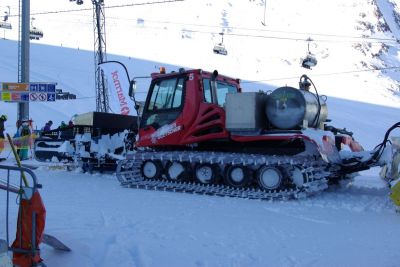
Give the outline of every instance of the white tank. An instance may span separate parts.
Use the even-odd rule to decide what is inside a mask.
[[[326,121],[328,114],[326,103],[326,99],[323,97],[319,97],[319,103],[316,95],[308,91],[298,89],[291,87],[280,87],[272,92],[267,98],[265,109],[268,121],[275,127],[279,129],[285,129],[285,130],[302,128],[303,124],[303,121],[307,121],[307,127],[318,127],[320,123]]]

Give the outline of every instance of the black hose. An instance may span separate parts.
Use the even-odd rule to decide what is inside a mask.
[[[389,136],[392,131],[397,128],[400,128],[400,122],[397,122],[389,128],[386,132],[383,140],[382,143],[381,143],[376,146],[377,150],[374,153],[369,161],[370,161],[374,162],[379,160],[383,153],[384,149],[385,149],[388,142],[391,142],[387,139],[389,139]]]
[[[375,152],[372,153],[371,157],[367,160],[362,161],[358,158],[354,158],[350,161],[357,164],[348,165],[344,164],[342,164],[342,168],[341,172],[344,173],[353,173],[359,171],[366,170],[375,165],[380,159],[386,147],[387,143],[390,143],[389,136],[392,131],[396,128],[400,128],[400,122],[397,122],[392,126],[388,129],[384,137],[383,141],[374,148]]]

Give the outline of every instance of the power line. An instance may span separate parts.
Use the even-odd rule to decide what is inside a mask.
[[[182,2],[187,0],[158,0],[160,1],[156,1],[137,3],[125,4],[109,6],[108,6],[103,7],[107,9],[116,8],[126,7],[139,6],[147,5],[162,4],[176,2]],[[52,14],[56,14],[74,12],[90,11],[93,9],[91,8],[81,8],[79,9],[69,9],[65,10],[49,11],[45,11],[41,12],[31,13],[31,16],[43,15]],[[14,16],[18,16],[16,15],[11,15]]]
[[[317,77],[328,76],[346,74],[356,73],[374,71],[378,71],[394,69],[400,69],[400,66],[393,66],[391,67],[377,68],[373,68],[358,70],[347,71],[339,72],[335,72],[320,74],[313,74],[313,77]],[[263,82],[276,81],[281,80],[285,80],[298,79],[298,76],[293,76],[291,77],[285,77],[269,79],[257,80],[252,80],[242,81],[239,83],[243,84],[256,83]],[[96,98],[96,96],[89,96],[87,97],[77,97],[76,100],[85,99],[89,99]],[[138,91],[134,93],[137,94],[146,94],[149,92],[145,91]]]
[[[224,33],[224,36],[246,37],[253,38],[273,39],[278,40],[303,41],[308,41],[308,37],[293,37],[265,35],[242,34],[240,33]],[[320,39],[312,39],[312,42],[338,43],[353,43],[358,44],[361,40],[360,41],[350,40],[342,40]],[[189,33],[193,33],[208,34],[217,35],[221,33],[219,32],[207,31],[198,30],[194,30],[187,28],[186,28],[181,30],[181,31],[185,31]],[[148,29],[157,30],[161,30],[165,31],[166,29],[162,27],[140,26],[135,25],[137,26],[132,26],[135,28]],[[369,43],[379,44],[383,43],[376,40],[374,41],[369,41]],[[394,45],[398,44],[396,40],[392,39],[386,39],[397,43],[393,44]],[[364,41],[368,41],[367,37]],[[382,41],[385,39],[381,39]]]
[[[230,30],[240,30],[264,32],[283,33],[291,34],[304,35],[308,37],[311,36],[334,37],[340,38],[357,39],[361,39],[363,40],[368,39],[382,41],[393,41],[397,42],[398,40],[394,38],[384,38],[364,36],[341,35],[337,34],[312,33],[310,32],[299,32],[289,31],[275,30],[261,29],[241,27],[233,27],[222,27],[223,29]],[[215,28],[221,28],[221,25],[198,24],[178,22],[167,21],[163,21],[151,20],[140,18],[147,22],[159,24],[170,24],[188,26]],[[124,20],[129,20],[134,21],[139,18],[133,19],[129,18],[113,17],[107,17],[107,19]],[[230,33],[223,33],[227,35]]]
[[[222,27],[225,30],[241,30],[261,32],[265,32],[278,33],[302,35],[307,37],[311,36],[332,37],[346,39],[374,40],[377,41],[386,41],[399,42],[399,40],[392,38],[385,38],[361,36],[357,36],[334,34],[317,33],[307,32],[284,31],[280,30],[259,29],[242,27]],[[272,39],[285,40],[304,41],[306,37],[288,37],[272,36],[248,34],[233,33],[225,32],[225,35],[259,38],[265,38]],[[103,7],[109,9],[113,8],[117,8],[137,6],[146,5],[161,4],[175,2],[181,2],[187,0],[161,0],[148,2],[126,4],[107,6]],[[187,26],[203,27],[216,28],[221,28],[220,25],[216,25],[198,24],[177,22],[165,21],[149,20],[145,20],[152,23],[167,24],[173,24]],[[73,9],[53,11],[48,11],[32,13],[31,16],[74,12],[89,11],[93,8],[82,8],[80,9]],[[345,40],[339,41],[340,40],[319,39],[315,39],[312,41],[319,42],[350,42]],[[217,34],[220,32],[200,31],[192,30],[188,29],[188,31],[199,33]],[[134,20],[129,18],[107,17],[107,19],[128,20]],[[12,15],[9,17],[16,16],[17,15]],[[152,29],[158,29],[157,27]]]
[[[377,68],[373,68],[358,70],[346,71],[340,72],[336,72],[320,74],[313,74],[314,77],[328,76],[344,74],[358,73],[362,72],[377,71],[387,70],[394,69],[400,69],[400,66],[393,66],[391,67]],[[241,84],[250,83],[266,82],[273,81],[284,80],[297,79],[298,77],[299,76],[295,76],[293,77],[287,77],[268,79],[259,80],[247,81],[242,81]]]

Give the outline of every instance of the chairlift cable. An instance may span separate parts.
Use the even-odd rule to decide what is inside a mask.
[[[246,30],[251,31],[270,32],[281,33],[296,34],[329,37],[345,38],[354,39],[368,40],[385,41],[392,41],[397,42],[398,40],[394,38],[365,37],[361,36],[342,35],[336,34],[315,33],[305,32],[286,31],[274,30],[262,29],[258,29],[242,27],[228,27],[225,29],[236,30]],[[135,6],[147,5],[168,3],[173,2],[181,2],[187,0],[161,0],[157,1],[138,3],[124,4],[120,5],[106,6],[103,8],[117,8]],[[83,8],[79,9],[75,9],[52,11],[48,11],[32,13],[31,15],[40,15],[53,14],[73,12],[88,11],[92,11],[92,8]],[[214,25],[198,24],[182,23],[176,22],[166,21],[146,20],[153,23],[170,24],[175,24],[188,26],[207,27],[216,27],[220,28],[220,26]],[[111,17],[106,18],[108,19],[133,20],[129,18]],[[280,39],[303,40],[305,38],[286,38],[284,37]],[[246,35],[242,34],[243,36],[254,37],[264,37],[257,35]],[[333,41],[331,40],[314,40],[317,41]],[[11,15],[8,17],[14,17],[18,15]],[[279,37],[274,38],[279,40]],[[231,33],[230,35],[236,35]]]
[[[117,5],[105,6],[103,7],[107,9],[116,8],[126,7],[139,6],[146,5],[161,4],[175,2],[182,2],[187,0],[158,0],[160,1],[144,2],[140,3],[136,3]],[[31,13],[31,16],[41,15],[54,14],[64,13],[75,12],[87,11],[91,11],[94,9],[92,8],[82,8],[78,9],[69,9],[65,10],[49,11],[45,11],[41,12]],[[13,15],[15,17],[19,15]]]
[[[253,28],[231,27],[227,27],[224,29],[231,30],[246,30],[251,31],[268,32],[281,33],[296,34],[310,36],[336,37],[341,38],[355,39],[359,39],[363,40],[368,39],[382,41],[393,41],[397,42],[398,40],[394,38],[385,38],[373,37],[355,36],[349,35],[327,34],[319,33],[301,32],[281,31],[277,30],[257,29]],[[214,28],[218,28],[222,27],[217,25],[197,24],[178,22],[162,21],[143,19],[144,20],[151,23],[164,24],[174,24],[186,26],[205,27]],[[138,19],[127,18],[115,17],[107,17],[108,19],[123,20],[129,20],[134,21]],[[305,38],[298,38],[303,40]]]
[[[349,71],[337,72],[326,73],[318,74],[313,74],[313,77],[317,77],[337,75],[344,74],[358,73],[365,72],[374,71],[378,71],[394,69],[400,69],[400,66],[394,66],[390,67],[378,68],[373,68],[358,70]],[[241,81],[242,84],[247,83],[249,84],[250,83],[267,82],[272,81],[285,80],[298,79],[298,76],[294,76],[292,77],[285,77],[269,79],[256,80],[248,81]]]

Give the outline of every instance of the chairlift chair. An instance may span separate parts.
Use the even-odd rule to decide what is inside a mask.
[[[227,55],[227,51],[225,47],[222,43],[218,43],[220,44],[216,44],[213,49],[213,52],[216,54]]]
[[[227,51],[224,44],[223,43],[223,38],[224,33],[223,32],[219,34],[222,36],[222,38],[221,43],[216,44],[213,49],[213,51],[215,54],[226,55],[227,55]]]
[[[9,17],[10,11],[7,12],[3,12],[5,13],[3,20],[4,21],[0,21],[0,28],[7,29],[12,29],[12,27],[11,23],[9,23],[7,22]],[[10,9],[10,8],[8,5],[9,11]]]
[[[12,27],[11,23],[8,23],[4,21],[0,21],[0,28],[7,29],[12,29]]]
[[[302,67],[309,69],[311,69],[311,68],[316,66],[317,64],[317,60],[315,56],[316,55],[314,55],[310,53],[302,60]]]
[[[42,30],[36,28],[36,27],[32,27],[34,28],[30,29],[30,36],[29,34],[30,40],[38,40],[42,38],[43,38],[43,34]]]
[[[33,27],[33,22],[35,19],[33,16],[31,19],[31,27],[29,36],[30,40],[38,40],[42,38],[43,38],[43,31],[39,29],[34,26]]]
[[[83,0],[78,0],[76,1],[77,5],[82,5],[83,4]]]
[[[312,69],[311,68],[316,66],[317,64],[317,60],[315,55],[310,52],[310,42],[313,40],[309,37],[306,41],[308,42],[308,52],[305,58],[301,60],[303,61],[302,62],[301,66],[308,69]]]

